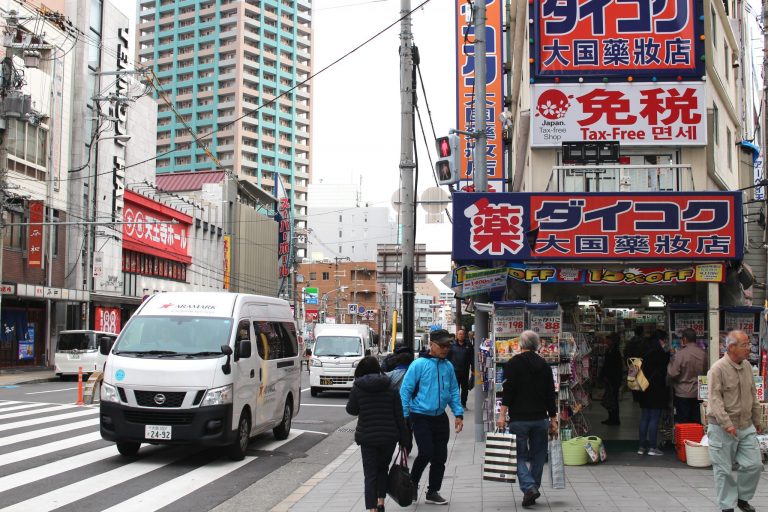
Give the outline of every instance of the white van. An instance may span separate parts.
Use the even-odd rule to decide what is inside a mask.
[[[316,397],[322,390],[351,390],[354,379],[354,372],[360,360],[366,355],[378,355],[378,348],[374,340],[373,331],[365,324],[320,324],[315,327],[315,340],[310,363],[310,376],[311,396]]]
[[[100,429],[103,439],[116,442],[118,451],[125,456],[136,455],[141,443],[227,446],[229,456],[235,460],[243,460],[251,437],[271,429],[278,440],[288,438],[292,421],[300,406],[300,364],[295,325],[288,302],[275,298],[246,294],[193,292],[155,294],[145,301],[123,329],[111,350],[105,342],[99,348],[109,353],[101,389]]]
[[[59,333],[55,351],[54,362],[56,375],[63,379],[68,376],[78,375],[79,368],[82,368],[85,380],[91,372],[101,370],[107,358],[98,351],[101,338],[108,338],[110,343],[114,343],[117,334],[91,330],[66,330]]]

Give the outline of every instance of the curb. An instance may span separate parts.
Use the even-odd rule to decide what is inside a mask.
[[[61,380],[57,377],[52,377],[48,378],[42,378],[29,380],[25,380],[13,382],[3,383],[0,382],[0,387],[5,386],[17,386],[25,384],[31,384],[51,382],[58,382]]]
[[[310,478],[280,503],[272,508],[270,512],[287,512],[305,496],[340,466],[346,462],[355,452],[359,450],[359,445],[352,444],[334,460]]]

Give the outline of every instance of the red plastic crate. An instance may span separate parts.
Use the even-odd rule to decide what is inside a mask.
[[[675,424],[674,434],[677,457],[681,462],[686,462],[685,445],[685,441],[688,440],[694,441],[698,443],[704,435],[704,429],[703,425],[696,423],[687,423],[685,424]]]

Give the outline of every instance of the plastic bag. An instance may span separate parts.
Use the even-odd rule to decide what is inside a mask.
[[[554,438],[549,440],[548,446],[551,477],[552,485],[553,489],[566,489],[565,476],[565,470],[562,445],[559,439]]]

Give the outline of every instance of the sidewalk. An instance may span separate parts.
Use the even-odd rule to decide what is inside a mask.
[[[545,466],[541,495],[534,507],[525,509],[521,506],[522,494],[516,485],[484,481],[480,478],[484,443],[474,443],[473,411],[469,411],[463,432],[451,438],[445,476],[440,494],[450,501],[449,506],[443,507],[423,503],[428,470],[422,476],[419,501],[407,508],[401,508],[387,497],[386,510],[471,512],[510,511],[592,512],[600,510],[615,510],[623,512],[707,512],[720,510],[713,499],[713,480],[711,468],[692,468],[678,461],[670,454],[660,458],[621,453],[601,465],[566,466],[567,489],[554,491],[550,485],[549,466]],[[359,447],[353,444],[335,460],[314,476],[276,507],[271,512],[359,512],[365,510],[363,495],[363,474]],[[756,495],[750,502],[759,510],[768,511],[768,474],[764,474]]]
[[[58,379],[52,369],[42,368],[38,368],[30,369],[23,368],[19,369],[3,369],[0,373],[0,386],[14,386],[23,384],[27,384],[43,382],[57,381]]]

